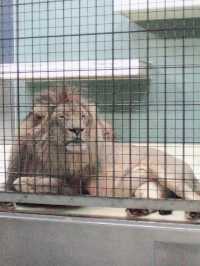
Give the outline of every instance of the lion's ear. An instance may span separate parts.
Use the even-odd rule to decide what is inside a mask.
[[[39,112],[33,112],[35,111],[32,112],[34,123],[35,124],[37,124],[43,119],[44,115],[43,113]]]
[[[47,106],[37,104],[39,105],[35,105],[31,112],[29,112],[29,113],[25,119],[21,124],[21,128],[23,127],[26,132],[26,135],[32,136],[35,135],[35,136],[46,126],[44,126],[47,121],[51,120],[50,117],[52,114],[55,108],[55,106],[53,105]]]
[[[113,129],[111,125],[111,124],[106,121],[102,119],[99,119],[97,123],[97,127],[99,134],[103,139],[104,140],[108,141],[112,141],[115,140],[116,137]]]
[[[35,105],[32,111],[32,115],[34,123],[33,126],[34,126],[40,123],[42,120],[46,115],[48,111],[47,107],[45,106],[44,106],[37,104],[39,105]]]
[[[41,123],[42,119],[42,118],[37,112],[36,114],[33,110],[29,112],[23,121],[21,121],[20,126],[20,136],[25,136],[23,137],[31,136],[33,135],[34,129],[35,128]]]
[[[114,132],[112,128],[107,128],[103,129],[103,135],[105,140],[108,141],[112,141],[116,139],[115,133]]]
[[[95,124],[97,124],[98,136],[102,139],[108,141],[112,141],[116,139],[116,137],[113,129],[111,124],[103,119],[98,119],[100,118],[96,117],[96,113],[98,112],[95,104],[90,103],[88,106],[89,112],[91,116],[93,121],[95,121]]]
[[[37,120],[37,118],[40,119],[44,119],[42,118],[46,117],[53,112],[56,106],[57,105],[52,104],[48,104],[47,106],[47,104],[43,105],[38,104],[36,105],[35,105],[33,109],[34,116]]]
[[[31,131],[34,127],[38,126],[46,116],[48,113],[48,107],[44,105],[45,106],[38,104],[37,103],[27,115],[25,118],[21,123],[20,127],[27,130],[27,131]]]

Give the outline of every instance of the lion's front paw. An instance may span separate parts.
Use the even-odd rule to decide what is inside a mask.
[[[18,192],[35,193],[54,194],[73,195],[78,193],[68,185],[64,183],[62,179],[58,178],[51,178],[51,179],[48,177],[39,176],[35,177],[23,177],[16,179],[13,185],[15,190]]]
[[[15,180],[14,184],[13,184],[16,191],[20,192],[35,193],[58,193],[59,185],[59,179],[55,178],[52,178],[50,181],[50,178],[46,177],[39,176],[35,177],[29,177],[25,176],[27,177],[22,177]]]
[[[19,178],[18,178],[14,181],[13,186],[15,190],[15,191],[20,192],[34,192],[33,185],[33,178],[31,177],[21,177]]]

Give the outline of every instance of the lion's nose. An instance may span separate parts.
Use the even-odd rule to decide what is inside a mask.
[[[75,133],[76,136],[79,136],[81,133],[81,131],[82,133],[84,129],[82,128],[71,128],[68,130],[74,133]]]

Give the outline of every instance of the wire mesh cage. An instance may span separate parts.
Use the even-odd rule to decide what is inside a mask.
[[[194,0],[167,1],[163,0],[61,0],[2,0],[0,8],[1,13],[0,34],[0,63],[1,94],[0,111],[1,187],[0,200],[4,201],[55,204],[127,207],[131,215],[137,215],[160,209],[166,210],[179,208],[189,211],[200,211],[199,203],[200,197],[199,164],[200,151],[199,144],[199,100],[200,52],[199,31],[200,3]]]

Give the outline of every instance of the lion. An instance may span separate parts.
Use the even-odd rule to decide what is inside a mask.
[[[85,158],[84,151],[81,156],[74,150],[70,152],[65,150],[64,138],[68,139],[69,131],[65,132],[63,123],[71,124],[71,133],[70,137],[77,135],[77,140],[80,136],[87,138],[91,134],[95,135],[96,139],[107,141],[115,138],[112,128],[109,123],[104,120],[97,117],[96,106],[83,97],[78,94],[75,88],[68,87],[62,89],[54,88],[45,91],[35,97],[33,109],[29,113],[25,119],[21,122],[17,144],[12,146],[12,151],[8,169],[8,178],[6,181],[6,187],[9,191],[15,189],[14,182],[18,177],[21,181],[22,176],[48,176],[59,177],[60,188],[62,189],[67,175],[73,189],[66,189],[65,193],[72,195],[77,194],[77,185],[73,184],[74,178],[70,180],[72,168],[79,167],[79,174],[75,171],[72,176],[82,176],[81,171],[86,171],[82,163],[91,157]],[[81,125],[86,130],[77,132]],[[52,187],[55,182],[49,178]],[[74,182],[82,182],[81,177]],[[74,166],[69,167],[71,159]],[[37,187],[37,182],[35,180],[35,187]],[[82,151],[85,144],[81,146]],[[64,118],[61,124],[61,117]],[[53,133],[55,137],[51,137]],[[61,147],[60,142],[62,143],[62,150]],[[88,168],[88,171],[92,170]]]
[[[30,174],[34,172],[28,172],[25,168],[21,169],[21,180],[12,177],[10,181],[18,190],[21,184],[26,192],[55,193],[59,192],[70,195],[83,194],[88,194],[92,196],[107,197],[134,197],[139,198],[162,199],[168,198],[171,192],[176,197],[188,200],[200,200],[200,184],[189,165],[173,156],[152,148],[126,143],[120,143],[112,141],[106,141],[96,133],[95,119],[84,105],[81,106],[72,102],[67,104],[60,104],[44,117],[39,131],[35,130],[34,141],[28,144],[32,147],[30,149],[35,156],[34,162],[37,167],[37,176],[31,177]],[[152,210],[138,210],[133,208],[128,210],[128,214],[133,216],[143,214],[148,214]],[[199,217],[198,213],[192,212],[189,214],[193,218]],[[27,166],[28,161],[22,165]],[[26,154],[25,150],[21,154]]]
[[[20,125],[20,136],[19,143],[14,149],[8,171],[7,188],[25,192],[52,193],[59,193],[68,195],[87,194],[92,196],[109,197],[129,197],[158,199],[167,198],[171,195],[188,200],[200,200],[200,184],[189,165],[182,161],[170,155],[152,148],[130,144],[120,143],[114,142],[114,134],[111,126],[104,121],[97,119],[97,111],[94,104],[89,104],[87,100],[81,96],[69,92],[69,89],[64,89],[59,93],[55,90],[46,91],[40,95],[40,101],[36,100],[33,110]],[[138,210],[133,208],[128,210],[128,214],[133,216],[151,212],[149,210]],[[192,219],[200,214],[192,212],[191,215]]]

